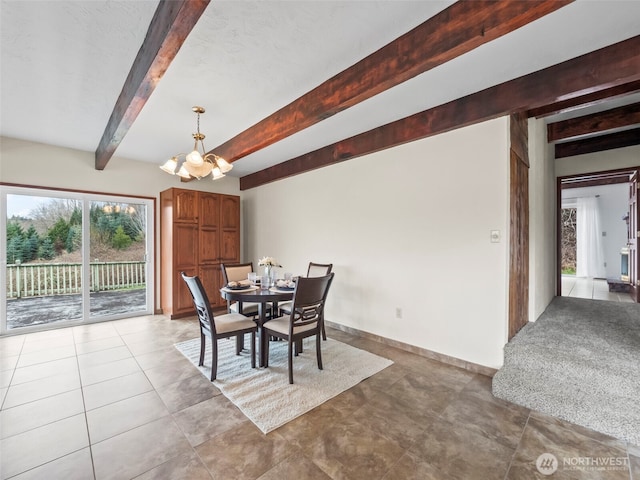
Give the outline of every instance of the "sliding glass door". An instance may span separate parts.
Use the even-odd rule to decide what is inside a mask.
[[[147,207],[143,203],[91,201],[90,206],[90,269],[89,273],[90,283],[90,317],[95,318],[122,314],[145,313],[147,304],[147,281],[146,277],[147,253],[146,241],[147,237],[146,227]]]
[[[4,288],[0,289],[0,332],[6,333],[82,323],[152,313],[153,269],[152,234],[153,200],[13,187],[0,187],[1,208],[0,213],[1,227],[0,242],[2,246],[2,277],[6,280]]]

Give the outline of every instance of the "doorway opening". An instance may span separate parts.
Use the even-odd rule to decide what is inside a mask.
[[[629,189],[636,168],[570,176],[558,178],[559,201],[558,206],[558,296],[562,296],[624,302],[635,302],[632,292],[633,281],[629,278],[628,257],[624,253],[628,251],[630,206]]]

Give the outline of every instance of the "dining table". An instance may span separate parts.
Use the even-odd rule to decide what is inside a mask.
[[[258,358],[260,367],[264,367],[266,360],[266,353],[268,346],[268,340],[265,335],[263,326],[267,319],[267,304],[272,304],[272,316],[278,312],[277,306],[278,302],[291,301],[294,294],[294,289],[282,289],[275,286],[268,288],[262,288],[259,285],[255,286],[250,285],[243,288],[234,289],[226,287],[221,288],[220,292],[223,299],[242,303],[251,302],[258,304],[258,312],[259,346]]]

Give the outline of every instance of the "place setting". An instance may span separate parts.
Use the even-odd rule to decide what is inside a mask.
[[[256,290],[260,287],[256,285],[256,282],[252,282],[251,280],[244,280],[240,281],[229,281],[226,286],[221,289],[230,292],[246,292]],[[257,282],[259,285],[259,281]]]
[[[289,293],[294,291],[296,287],[296,278],[292,277],[292,273],[285,273],[284,279],[277,279],[269,290],[278,293]]]

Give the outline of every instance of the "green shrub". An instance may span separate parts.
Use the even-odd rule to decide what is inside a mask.
[[[131,245],[132,241],[131,237],[126,234],[122,226],[118,226],[113,237],[112,242],[112,246],[118,250],[126,249]]]

